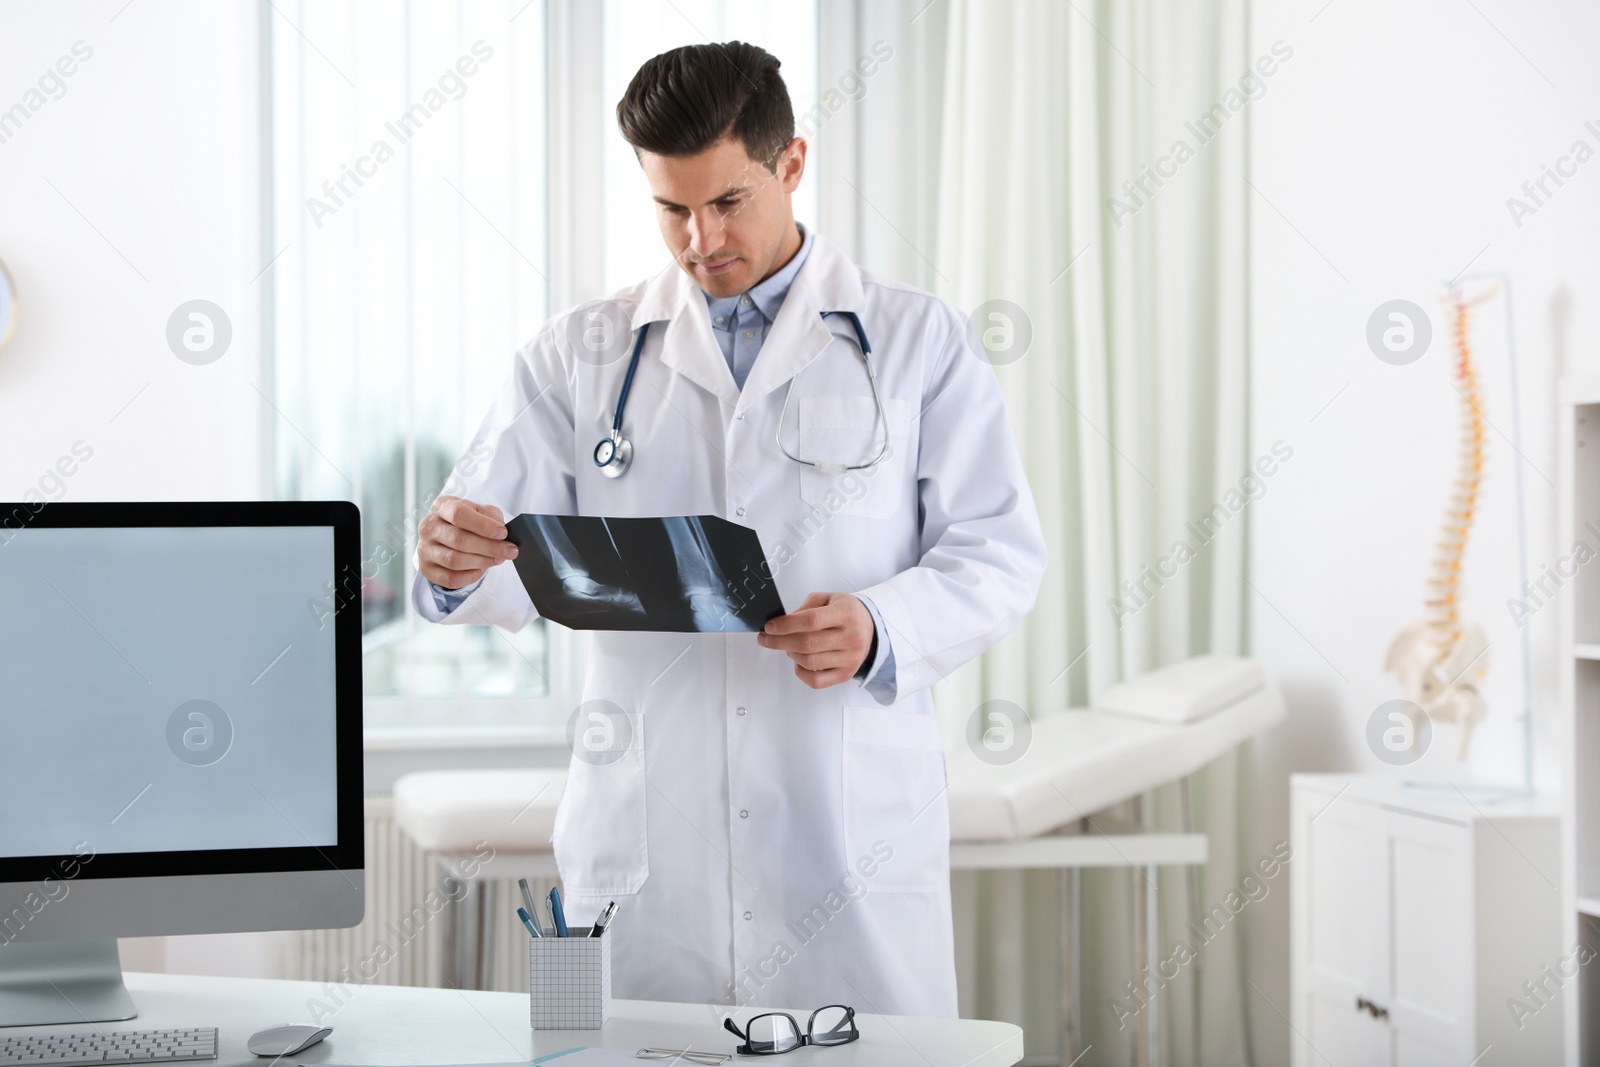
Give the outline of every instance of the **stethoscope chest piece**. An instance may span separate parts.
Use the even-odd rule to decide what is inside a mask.
[[[594,449],[593,458],[596,465],[605,476],[612,478],[620,477],[630,464],[632,455],[632,443],[618,432],[611,436],[601,439]]]

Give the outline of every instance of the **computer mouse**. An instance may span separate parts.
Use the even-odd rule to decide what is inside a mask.
[[[332,1032],[332,1028],[310,1024],[287,1024],[266,1029],[251,1036],[247,1046],[250,1052],[258,1056],[271,1057],[293,1055],[320,1042]]]

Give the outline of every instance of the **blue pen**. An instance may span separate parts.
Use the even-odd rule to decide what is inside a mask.
[[[519,906],[516,911],[520,919],[533,938],[543,938],[542,932],[525,908]]]
[[[552,922],[558,937],[568,937],[568,929],[558,888],[554,887],[550,891],[548,899]]]

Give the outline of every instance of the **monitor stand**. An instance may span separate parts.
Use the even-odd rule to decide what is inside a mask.
[[[138,1011],[123,982],[116,939],[103,939],[0,943],[0,1026],[89,1023],[133,1019]]]

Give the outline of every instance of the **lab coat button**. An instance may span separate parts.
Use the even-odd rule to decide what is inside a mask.
[[[741,809],[740,814],[740,818],[748,818],[749,814],[748,809]]]
[[[745,510],[742,506],[736,509],[736,513],[738,516],[742,516],[745,514]]]
[[[743,916],[744,920],[749,920],[753,919],[753,913],[749,911],[744,911]]]
[[[745,715],[747,710],[744,706],[740,706],[736,708],[736,714],[741,716]]]

